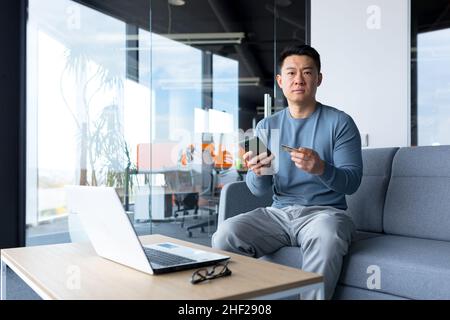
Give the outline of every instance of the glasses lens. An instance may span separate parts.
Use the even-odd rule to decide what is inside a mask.
[[[222,275],[228,271],[230,270],[228,269],[227,264],[221,265],[220,265],[221,264],[214,266],[213,270],[213,274],[218,275]]]
[[[201,269],[196,271],[195,271],[192,276],[191,282],[193,283],[197,283],[208,279],[208,271],[205,269]]]

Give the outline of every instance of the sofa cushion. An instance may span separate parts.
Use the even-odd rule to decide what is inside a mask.
[[[381,148],[379,149],[364,149],[362,153],[363,159],[363,175],[360,187],[357,192],[352,195],[346,197],[348,206],[348,212],[352,217],[357,229],[359,230],[373,232],[382,232],[382,220],[385,197],[391,173],[392,159],[399,148]]]
[[[333,297],[334,300],[406,300],[405,298],[393,295],[382,293],[372,290],[358,288],[347,286],[337,285]]]
[[[437,146],[435,147],[401,148],[396,154],[393,161],[392,174],[387,193],[384,214],[384,233],[440,240],[450,240],[450,146]]]
[[[450,286],[441,284],[450,283],[450,242],[389,235],[383,235],[358,241],[352,244],[348,254],[344,260],[343,270],[340,280],[341,284],[368,290],[367,282],[372,273],[367,271],[369,266],[378,266],[380,271],[380,289],[372,289],[376,291],[412,299],[450,299]]]
[[[301,269],[303,260],[302,255],[302,251],[300,247],[283,247],[273,253],[262,257],[261,259],[272,262],[281,264],[292,267]],[[365,232],[356,231],[352,241],[359,241],[363,239],[366,239],[378,236],[382,234]]]

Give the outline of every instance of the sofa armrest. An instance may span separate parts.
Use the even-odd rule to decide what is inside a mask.
[[[221,192],[219,205],[218,224],[227,219],[236,215],[250,211],[260,207],[266,207],[272,205],[272,189],[268,193],[261,197],[257,197],[252,194],[248,188],[245,182],[232,182],[224,186]]]

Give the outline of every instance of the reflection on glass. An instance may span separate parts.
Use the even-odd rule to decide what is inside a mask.
[[[417,44],[418,104],[417,112],[418,116],[418,145],[437,145],[450,144],[450,84],[448,79],[450,79],[450,48],[447,41],[450,37],[450,29],[445,29],[436,31],[423,33],[418,34]]]
[[[212,198],[216,186],[215,181],[215,172],[233,164],[232,154],[233,138],[237,131],[238,121],[238,70],[239,66],[238,61],[212,54],[208,51],[188,45],[158,34],[151,33],[151,81],[152,97],[151,102],[152,126],[151,147],[149,169],[152,173],[151,186],[151,198],[149,211],[153,220],[184,217],[189,214],[196,214],[211,202],[217,200]],[[137,211],[142,211],[141,217],[147,212],[138,206]],[[161,175],[164,175],[164,184],[161,183]]]
[[[202,105],[202,54],[200,50],[152,33],[152,79],[153,103],[155,118],[151,120],[155,126],[155,133],[154,140],[165,140],[177,141],[184,136],[183,130],[190,133],[194,131],[194,109]]]
[[[225,112],[231,115],[234,122],[233,130],[238,130],[239,97],[239,65],[238,61],[217,55],[213,55],[213,109]]]
[[[145,122],[137,122],[131,109],[145,113],[144,106],[148,107],[149,96],[148,89],[126,79],[126,23],[71,1],[63,0],[29,0],[28,45],[27,138],[28,151],[27,168],[27,225],[34,226],[45,220],[53,221],[55,235],[67,231],[67,220],[58,218],[69,216],[68,226],[70,231],[71,226],[70,215],[66,207],[64,185],[114,186],[123,200],[126,170],[132,168],[135,143],[138,139],[131,127],[138,129],[146,126]],[[29,228],[27,236],[29,240],[39,232]],[[71,239],[55,237],[51,242],[67,241]],[[135,122],[132,127],[129,122]]]
[[[151,146],[150,161],[151,181],[151,198],[149,211],[153,221],[171,218],[179,212],[184,212],[196,208],[196,191],[200,187],[195,179],[199,170],[199,144],[195,142],[195,115],[195,109],[202,106],[202,52],[198,49],[189,46],[157,34],[151,33],[151,78],[152,100],[150,105],[152,116],[151,120],[152,134],[150,142]],[[141,211],[148,216],[148,211],[139,209],[139,204],[136,209],[138,216],[142,216]]]
[[[217,128],[214,138],[218,142],[217,151],[217,165],[223,168],[228,169],[233,166],[238,156],[236,147],[237,143],[239,117],[238,119],[239,109],[239,63],[235,60],[217,55],[213,55],[213,109],[217,110],[215,116],[211,121],[215,120],[216,124],[212,124],[212,128]]]

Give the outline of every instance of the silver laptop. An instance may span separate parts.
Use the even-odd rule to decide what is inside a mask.
[[[114,188],[106,187],[66,186],[67,203],[69,211],[79,214],[84,230],[88,236],[97,254],[102,257],[149,274],[157,274],[209,265],[228,260],[229,256],[218,254],[183,246],[170,242],[158,243],[150,245],[142,245],[126,213]]]

